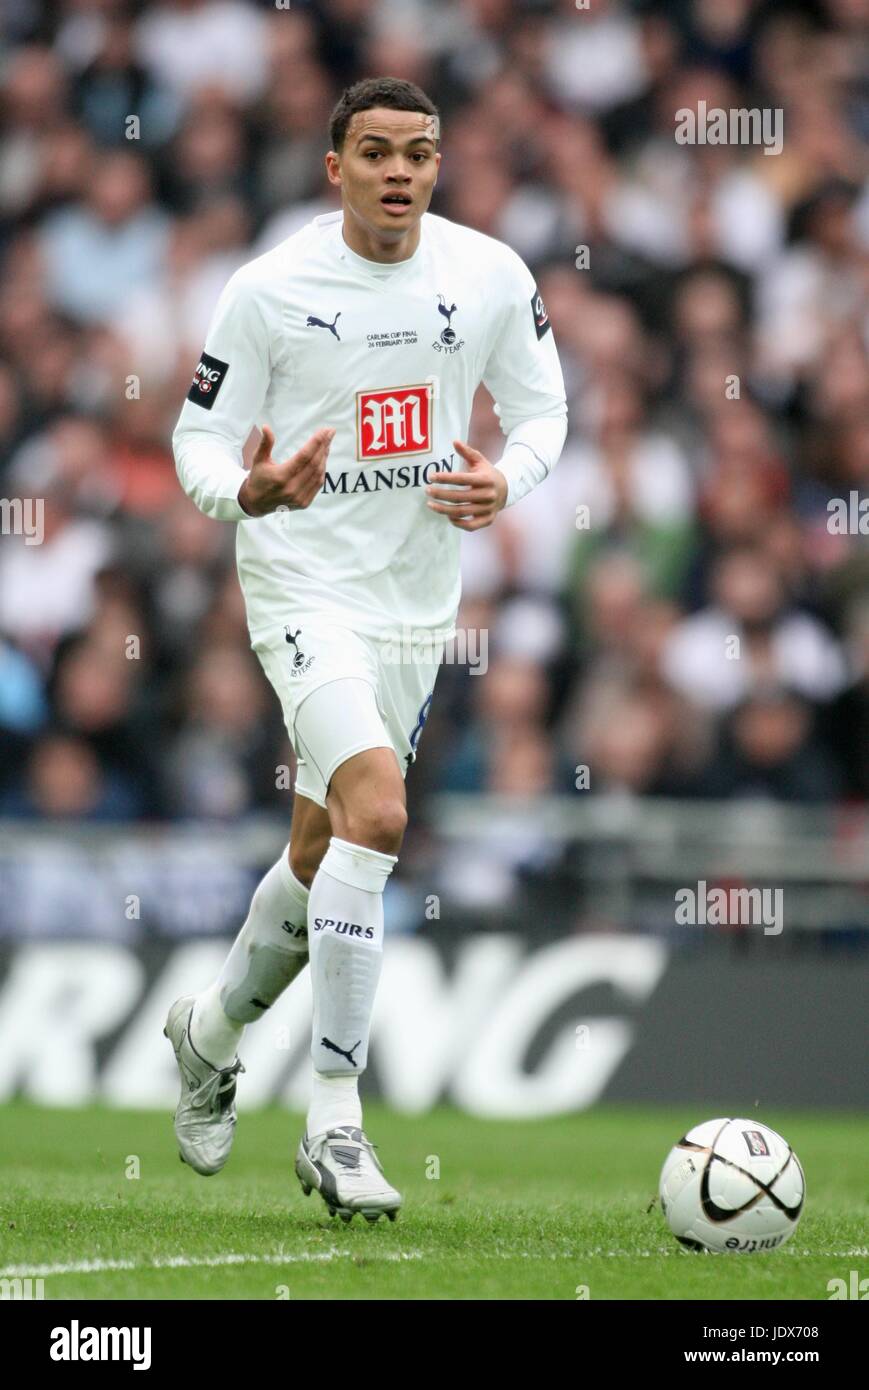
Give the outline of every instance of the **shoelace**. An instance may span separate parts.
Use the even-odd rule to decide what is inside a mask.
[[[361,1179],[367,1176],[361,1162],[363,1156],[368,1157],[374,1173],[379,1177],[383,1176],[381,1167],[374,1156],[374,1151],[378,1146],[374,1145],[363,1133],[362,1141],[353,1141],[337,1137],[331,1140],[324,1139],[319,1147],[320,1152],[331,1145],[341,1145],[345,1147],[356,1145],[360,1148],[360,1166],[353,1168],[340,1164],[340,1160],[333,1159],[340,1166],[343,1179]],[[365,1150],[370,1151],[366,1156]]]
[[[213,1102],[217,1096],[224,1092],[229,1092],[234,1089],[235,1079],[239,1073],[245,1072],[245,1068],[240,1059],[229,1067],[215,1072],[190,1094],[189,1101],[192,1108],[201,1108],[205,1105]]]

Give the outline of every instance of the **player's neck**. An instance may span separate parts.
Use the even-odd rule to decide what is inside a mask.
[[[382,264],[398,263],[410,259],[418,248],[420,237],[420,226],[419,222],[398,240],[385,242],[356,220],[345,207],[342,231],[343,240],[355,254],[367,260]]]

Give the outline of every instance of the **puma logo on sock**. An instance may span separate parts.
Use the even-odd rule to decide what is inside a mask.
[[[324,1036],[321,1040],[321,1044],[325,1047],[345,1057],[355,1068],[358,1065],[351,1054],[361,1045],[361,1039],[348,1050],[343,1049]]]

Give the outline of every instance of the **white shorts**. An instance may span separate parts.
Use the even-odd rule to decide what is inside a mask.
[[[324,807],[330,780],[336,769],[351,756],[373,747],[393,747],[403,776],[416,755],[417,746],[430,706],[445,642],[435,637],[408,650],[393,642],[366,636],[312,616],[306,623],[303,619],[252,645],[280,701],[288,734],[298,763],[295,791]]]

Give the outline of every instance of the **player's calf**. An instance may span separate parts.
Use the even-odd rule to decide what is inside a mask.
[[[386,1183],[363,1135],[358,1079],[366,1067],[372,1010],[382,962],[383,926],[383,891],[397,857],[334,836],[312,885],[309,903],[309,935],[314,1011],[311,1051],[314,1069],[306,1132],[297,1153],[296,1170],[305,1191],[318,1188],[332,1211],[363,1211],[374,1220],[378,1211],[397,1211],[401,1196]],[[355,1136],[347,1144],[335,1136]]]
[[[308,890],[293,876],[285,852],[259,884],[254,894],[247,918],[232,947],[218,978],[210,988],[197,997],[192,1022],[192,1032],[198,1050],[216,1066],[225,1065],[236,1052],[246,1024],[259,1020],[307,963],[307,916]]]
[[[312,1054],[315,1072],[323,1076],[357,1076],[365,1070],[372,1009],[382,962],[383,936],[383,890],[397,857],[334,836],[312,884],[308,907],[308,925],[314,1007]],[[309,1118],[309,1134],[321,1134],[316,1114]],[[348,1123],[353,1117],[345,1115],[341,1122]]]
[[[235,1095],[237,1073],[244,1069],[236,1053],[246,1025],[262,1016],[307,963],[307,888],[294,877],[285,852],[263,879],[254,894],[248,916],[231,949],[217,980],[198,996],[184,996],[171,1007],[164,1032],[173,1044],[181,1080],[181,1092],[173,1120],[181,1158],[204,1175],[218,1172],[229,1157],[237,1119]]]
[[[306,889],[310,887],[331,839],[332,829],[328,811],[297,791],[295,796],[289,857],[290,868],[294,876]]]

